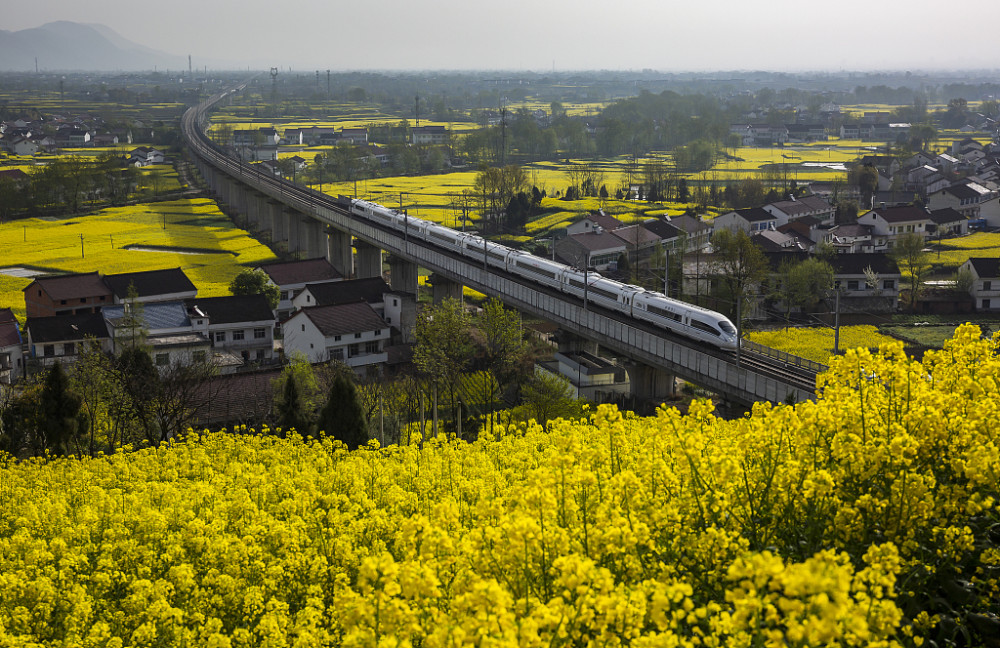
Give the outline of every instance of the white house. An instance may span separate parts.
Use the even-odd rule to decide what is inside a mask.
[[[956,183],[928,195],[927,205],[930,210],[942,209],[950,207],[961,213],[967,218],[971,219],[980,217],[980,205],[991,197],[988,189],[974,182],[968,183]]]
[[[11,384],[22,374],[22,341],[17,320],[9,308],[0,309],[0,384]]]
[[[787,218],[783,212],[772,213],[759,207],[734,210],[720,215],[713,220],[713,231],[716,232],[724,228],[734,232],[739,229],[752,233],[765,230],[774,230],[787,222]]]
[[[138,167],[142,167],[157,164],[162,164],[165,158],[163,153],[155,148],[145,147],[138,147],[129,152],[129,162]]]
[[[270,282],[278,287],[280,291],[280,299],[276,312],[276,316],[279,321],[288,317],[294,309],[293,301],[308,284],[313,284],[343,281],[343,275],[339,272],[323,257],[310,259],[266,264],[256,267],[267,274]]]
[[[1000,258],[992,258],[972,257],[960,266],[959,271],[965,270],[970,272],[973,278],[973,284],[969,291],[974,300],[976,311],[1000,311]]]
[[[274,357],[274,315],[264,295],[248,295],[190,299],[185,302],[190,318],[194,321],[197,329],[199,320],[205,319],[205,328],[214,352],[224,351],[242,357],[244,364],[270,362]]]
[[[820,223],[829,224],[833,222],[835,214],[835,208],[822,197],[815,195],[811,195],[798,198],[793,197],[789,200],[774,202],[763,206],[764,210],[777,217],[783,224],[807,216],[811,216],[817,219]]]
[[[858,218],[858,224],[873,226],[873,235],[888,237],[888,247],[892,247],[894,240],[899,236],[905,233],[915,233],[926,239],[927,234],[926,227],[931,222],[929,213],[926,209],[916,206],[907,205],[903,206],[883,207],[871,210]]]
[[[390,327],[366,302],[304,308],[297,312],[284,322],[284,346],[286,354],[301,352],[313,363],[335,360],[343,362],[359,373],[385,363],[388,357],[386,345],[390,335]]]

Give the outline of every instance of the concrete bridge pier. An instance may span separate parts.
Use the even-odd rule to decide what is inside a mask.
[[[416,298],[418,287],[418,268],[417,264],[394,256],[389,257],[390,273],[390,285],[394,292],[409,294]]]
[[[262,230],[265,222],[265,216],[269,210],[267,208],[267,198],[264,194],[248,191],[247,196],[248,205],[247,212],[248,221],[252,229],[258,232]]]
[[[382,250],[376,246],[364,242],[359,240],[355,240],[354,247],[356,252],[355,261],[355,266],[357,278],[362,278],[381,277],[383,264],[382,257]]]
[[[636,399],[650,401],[659,405],[664,401],[676,397],[677,393],[676,379],[675,375],[662,369],[638,363],[631,363],[626,366],[630,379],[632,394]]]
[[[351,235],[334,228],[327,228],[327,247],[324,256],[326,256],[331,264],[345,279],[351,277],[354,271],[353,262],[353,256],[351,244]]]
[[[326,257],[328,250],[328,243],[324,225],[319,221],[308,216],[302,214],[306,235],[305,244],[303,247],[307,258],[311,258]]]
[[[556,335],[558,349],[559,353],[568,354],[588,353],[597,357],[599,344],[595,341],[582,337],[560,327]]]
[[[433,288],[433,303],[436,305],[449,298],[457,300],[461,300],[463,287],[461,283],[450,280],[436,274],[431,277],[431,281]]]

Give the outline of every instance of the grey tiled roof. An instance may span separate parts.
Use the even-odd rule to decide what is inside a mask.
[[[177,293],[196,292],[196,287],[179,267],[170,269],[124,273],[104,276],[104,282],[118,299],[127,298],[130,285],[134,285],[139,297]]]
[[[325,337],[329,337],[390,328],[367,303],[361,302],[356,303],[314,307],[304,309],[300,311],[313,322]]]

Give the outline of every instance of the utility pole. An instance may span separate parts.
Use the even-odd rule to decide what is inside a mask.
[[[84,249],[84,236],[81,232],[80,236],[81,246],[81,259],[85,258]]]
[[[419,97],[419,95],[415,95],[415,123],[416,127],[420,127]]]

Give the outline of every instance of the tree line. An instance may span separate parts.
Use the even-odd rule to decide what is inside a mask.
[[[72,156],[61,156],[43,166],[33,169],[26,180],[20,181],[9,178],[0,178],[0,222],[24,215],[34,215],[42,213],[76,213],[82,208],[100,203],[120,206],[135,196],[139,191],[139,170],[125,162],[120,153],[106,152],[95,158]]]

